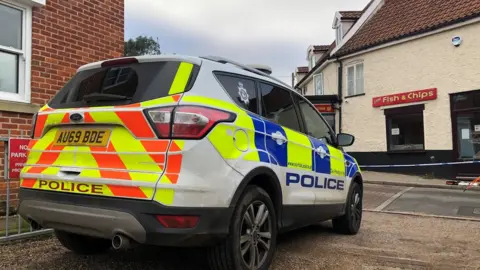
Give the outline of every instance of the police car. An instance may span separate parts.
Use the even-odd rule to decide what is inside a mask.
[[[92,63],[81,67],[68,83],[34,116],[32,135],[27,162],[21,173],[21,183],[19,213],[36,228],[53,228],[60,243],[68,249],[78,254],[93,254],[106,251],[110,248],[125,249],[137,244],[184,247],[201,246],[208,252],[211,269],[267,269],[273,260],[278,234],[322,221],[333,220],[333,229],[343,234],[355,234],[359,231],[362,215],[362,176],[356,160],[342,149],[355,141],[350,134],[336,134],[310,102],[280,81],[270,76],[271,70],[243,65],[220,57],[196,57],[172,55],[121,58]]]

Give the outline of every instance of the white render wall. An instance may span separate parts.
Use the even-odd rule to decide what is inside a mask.
[[[344,67],[343,74],[343,96],[346,96],[347,78],[346,66],[350,63],[358,61],[364,61],[364,83],[365,95],[346,99],[343,104],[342,127],[343,131],[355,135],[356,139],[354,145],[345,149],[350,152],[387,151],[385,118],[383,108],[372,108],[372,97],[430,88],[438,88],[438,99],[425,102],[424,120],[425,150],[452,150],[452,134],[449,93],[480,89],[480,22],[461,27],[370,52],[343,60]],[[463,41],[460,47],[454,47],[451,42],[453,36],[461,36]],[[412,105],[421,103],[400,104],[388,108]]]

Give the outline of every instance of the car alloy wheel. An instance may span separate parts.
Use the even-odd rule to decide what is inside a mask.
[[[247,208],[243,216],[240,231],[240,248],[241,256],[245,265],[250,269],[259,269],[264,263],[267,258],[271,247],[272,227],[272,219],[267,207],[262,201],[253,201]]]

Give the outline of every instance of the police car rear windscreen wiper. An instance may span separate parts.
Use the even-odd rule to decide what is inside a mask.
[[[129,97],[121,95],[110,94],[100,93],[91,93],[93,94],[85,95],[83,98],[83,100],[87,102],[96,101],[110,101],[125,100],[129,100],[132,98],[130,97]]]

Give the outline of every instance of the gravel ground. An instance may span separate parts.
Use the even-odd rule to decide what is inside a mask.
[[[272,269],[360,269],[364,270],[383,269],[480,269],[480,239],[479,222],[462,221],[434,218],[414,217],[381,213],[373,213],[365,212],[362,231],[357,236],[341,236],[333,233],[329,223],[313,226],[281,236],[276,257]],[[60,246],[56,240],[50,237],[45,237],[35,240],[16,242],[0,247],[0,269],[53,269],[165,269],[169,268],[182,269],[203,269],[203,255],[197,252],[181,253],[174,249],[140,248],[125,252],[110,252],[104,255],[92,257],[76,256]]]

